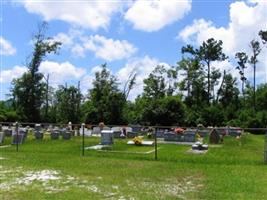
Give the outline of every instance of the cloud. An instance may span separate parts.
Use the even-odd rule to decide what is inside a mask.
[[[97,58],[101,58],[107,61],[121,60],[122,59],[128,58],[132,55],[137,51],[137,48],[132,44],[125,40],[116,40],[102,36],[98,35],[94,35],[92,36],[83,38],[83,44],[84,50],[89,50],[94,52]]]
[[[178,34],[178,38],[184,41],[184,42],[199,45],[204,41],[212,37],[218,40],[223,40],[223,49],[225,53],[229,56],[233,66],[235,66],[236,62],[234,59],[235,53],[241,51],[247,52],[248,55],[251,55],[251,50],[249,46],[250,41],[254,39],[258,39],[258,32],[261,30],[267,30],[267,11],[267,2],[256,0],[251,0],[246,2],[240,1],[235,2],[230,4],[229,13],[229,17],[230,21],[226,27],[217,27],[212,21],[203,19],[195,19],[191,25],[187,26]],[[257,78],[263,80],[266,75],[267,58],[266,57],[267,53],[267,49],[264,47],[259,57],[259,61],[257,69]],[[252,67],[247,68],[247,75],[250,79],[252,76]]]
[[[138,95],[142,94],[144,83],[143,85],[143,80],[148,77],[148,76],[154,69],[157,65],[163,65],[169,67],[168,64],[159,61],[155,58],[152,58],[146,55],[145,57],[139,58],[135,58],[126,63],[124,67],[119,70],[116,74],[120,83],[122,84],[120,86],[122,89],[124,85],[128,79],[129,75],[133,72],[137,74],[136,79],[136,83],[134,87],[130,93],[129,98],[130,100],[134,100]]]
[[[0,55],[6,55],[4,56],[14,55],[16,52],[16,48],[12,46],[12,44],[8,41],[4,39],[4,38],[0,36],[0,49],[1,47]]]
[[[160,1],[156,0],[149,1],[137,0],[128,10],[125,15],[125,19],[129,21],[133,24],[134,28],[140,30],[150,32],[159,30],[166,26],[175,22],[183,18],[191,9],[191,5],[192,1],[190,0],[184,0],[180,1],[174,0],[165,0]]]
[[[116,3],[112,2],[104,1],[78,1],[80,2],[58,0],[56,1],[44,1],[36,0],[38,1],[30,0],[32,1],[25,0],[21,2],[25,8],[28,12],[37,14],[42,16],[46,21],[55,20],[61,20],[73,25],[79,26],[85,28],[96,30],[102,28],[107,29],[110,23],[111,19],[114,14],[121,11],[122,7],[121,1],[116,1]]]
[[[60,84],[64,84],[64,83],[72,80],[78,80],[83,76],[86,74],[86,70],[84,68],[80,68],[76,67],[67,61],[62,63],[60,63],[49,61],[46,61],[42,62],[39,69],[45,76],[48,74],[49,74],[50,80],[50,84],[51,82],[52,86],[56,86]]]
[[[9,83],[14,79],[21,77],[27,70],[27,68],[23,66],[21,66],[16,65],[16,66],[12,67],[14,68],[8,69],[1,71],[0,82],[1,83]]]

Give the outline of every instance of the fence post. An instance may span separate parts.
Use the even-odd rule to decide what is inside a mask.
[[[264,152],[264,163],[267,164],[267,127],[265,131],[266,132],[265,135],[265,139]]]
[[[16,134],[16,152],[18,152],[18,131],[19,133],[18,126],[18,122],[15,122]]]
[[[155,145],[154,143],[155,151],[155,160],[159,159],[158,158],[157,153],[157,127],[155,127],[154,137],[154,141]]]
[[[84,131],[85,125],[86,124],[82,123],[82,156],[84,156],[84,145],[85,147],[84,142]]]

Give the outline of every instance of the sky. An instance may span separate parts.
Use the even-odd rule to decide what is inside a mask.
[[[82,92],[86,94],[92,87],[95,72],[100,69],[100,65],[106,63],[111,73],[116,76],[122,87],[131,73],[136,71],[137,75],[136,84],[129,97],[131,101],[138,95],[142,93],[143,87],[143,79],[147,77],[157,65],[161,64],[167,67],[174,66],[181,58],[181,47],[187,44],[191,44],[197,47],[204,41],[212,37],[223,42],[223,51],[229,57],[229,61],[211,63],[213,67],[221,70],[225,70],[239,79],[238,72],[235,68],[237,64],[234,58],[237,51],[244,51],[250,54],[249,42],[254,39],[259,39],[258,34],[259,30],[267,30],[267,0],[245,0],[241,1],[219,0],[121,0],[86,1],[56,0],[25,0],[16,1],[1,0],[0,24],[1,28],[0,33],[0,62],[1,72],[0,77],[1,91],[0,100],[5,100],[9,98],[12,80],[19,77],[27,71],[26,64],[32,54],[33,48],[32,38],[42,20],[48,22],[47,36],[63,43],[58,55],[48,55],[41,64],[39,69],[43,73],[50,76],[50,84],[55,87],[61,84],[76,85],[80,82]],[[257,67],[257,84],[266,83],[267,77],[267,44],[262,49]],[[250,80],[252,79],[252,67],[248,67],[245,72]],[[178,79],[182,80],[181,75]]]

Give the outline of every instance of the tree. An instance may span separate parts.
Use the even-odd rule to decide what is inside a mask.
[[[155,69],[149,74],[148,78],[144,79],[144,91],[143,95],[147,98],[154,99],[159,99],[165,97],[166,95],[169,96],[173,95],[176,89],[178,84],[177,82],[177,78],[178,72],[177,73],[178,68],[170,67],[172,68],[166,69],[166,67],[162,65],[159,65],[155,67]]]
[[[95,79],[93,82],[93,88],[89,92],[89,98],[88,101],[92,102],[87,105],[91,105],[91,109],[88,109],[89,113],[86,113],[86,122],[95,123],[99,123],[101,120],[107,124],[119,124],[124,123],[123,118],[123,109],[126,102],[125,96],[118,88],[118,83],[116,77],[110,74],[105,63],[104,65],[103,63],[101,71],[95,73]]]
[[[144,93],[143,95],[148,98],[155,99],[159,99],[164,97],[166,93],[166,87],[164,75],[166,72],[166,68],[165,70],[164,66],[158,65],[149,75],[149,77],[143,80],[144,84]]]
[[[261,51],[260,44],[258,41],[254,40],[253,39],[250,43],[250,46],[252,50],[252,56],[250,57],[249,64],[250,62],[253,66],[253,106],[255,112],[256,106],[256,65],[258,61],[257,58]]]
[[[182,125],[184,121],[185,113],[185,106],[181,100],[182,99],[178,96],[166,96],[166,97],[159,99],[155,100],[145,104],[145,107],[143,107],[142,120],[143,124],[152,125],[162,125],[166,126],[175,125]]]
[[[218,41],[213,38],[211,38],[206,41],[203,42],[201,46],[197,49],[194,49],[193,46],[189,45],[186,45],[188,46],[182,48],[182,53],[189,53],[192,55],[201,62],[202,62],[202,64],[207,66],[207,80],[208,78],[207,91],[208,95],[207,96],[207,100],[208,104],[210,102],[211,82],[211,62],[216,61],[223,61],[227,59],[227,56],[223,53],[222,48],[222,44],[224,43],[220,40]]]
[[[133,72],[131,72],[124,86],[123,93],[125,97],[125,99],[129,99],[128,98],[130,92],[133,88],[136,83],[136,81],[135,83],[136,79],[137,73],[136,74],[133,70]]]
[[[45,84],[43,80],[44,75],[39,72],[39,67],[41,63],[47,54],[53,53],[57,53],[61,43],[53,41],[49,38],[45,36],[45,32],[47,28],[47,24],[43,23],[39,28],[37,33],[34,37],[34,50],[29,63],[27,63],[28,71],[22,75],[22,77],[12,81],[13,86],[12,90],[11,90],[16,107],[18,109],[25,115],[25,120],[32,122],[40,122],[40,109],[44,101],[45,88]]]
[[[179,86],[180,90],[183,91],[187,91],[187,95],[185,99],[186,106],[190,106],[197,105],[196,110],[199,105],[200,108],[206,101],[207,93],[205,90],[206,85],[204,79],[205,81],[205,77],[203,69],[198,59],[194,56],[192,57],[188,57],[184,58],[179,62],[176,64],[178,65],[178,69],[181,70],[181,74],[184,78],[180,81]],[[186,51],[185,47],[183,47],[182,50],[183,56]]]
[[[56,102],[55,100],[56,114],[57,112],[56,117],[57,122],[64,123],[68,123],[69,121],[73,123],[79,123],[81,118],[81,111],[79,106],[82,99],[82,95],[80,91],[79,87],[69,86],[71,87],[65,86],[59,86],[58,90],[55,93]]]
[[[210,83],[212,92],[213,101],[215,101],[215,85],[216,87],[219,83],[219,79],[221,78],[221,73],[219,69],[216,69],[212,68],[210,77],[211,81]]]
[[[238,66],[235,68],[239,70],[240,78],[240,79],[242,83],[242,94],[244,98],[244,89],[245,83],[247,79],[245,76],[245,72],[244,71],[246,67],[246,63],[248,62],[248,57],[246,53],[242,52],[239,52],[235,54],[235,58],[238,59],[237,64],[238,62]]]
[[[259,33],[259,35],[261,38],[263,43],[266,44],[267,42],[267,30],[265,31],[261,30]]]
[[[220,90],[220,101],[223,107],[225,108],[231,104],[237,105],[235,106],[238,107],[238,99],[239,91],[237,87],[237,82],[236,78],[232,78],[234,77],[230,74],[225,74],[224,78],[224,82]]]

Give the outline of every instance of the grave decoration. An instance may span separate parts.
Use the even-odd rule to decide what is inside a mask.
[[[112,145],[113,143],[113,131],[111,130],[102,130],[101,133],[101,145]]]
[[[133,141],[135,145],[140,145],[138,146],[142,145],[143,139],[142,137],[138,136],[136,137],[134,137],[132,141]]]
[[[179,127],[177,128],[175,128],[174,131],[176,134],[183,134],[184,133],[184,129]]]
[[[127,142],[128,145],[145,146],[152,146],[154,145],[154,141],[144,141],[142,136],[136,136],[138,137],[134,137],[132,140]]]
[[[200,142],[197,142],[192,145],[192,150],[198,150],[199,151],[208,150],[208,145],[206,144],[204,144]]]

